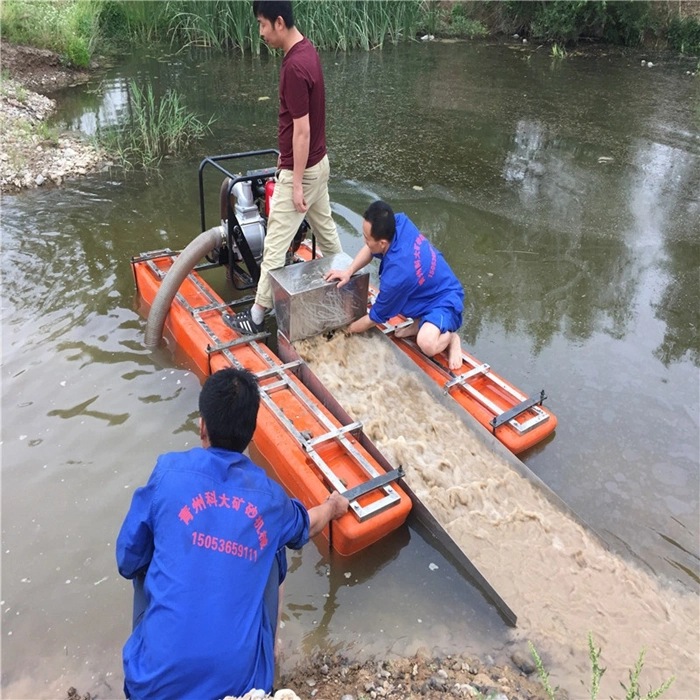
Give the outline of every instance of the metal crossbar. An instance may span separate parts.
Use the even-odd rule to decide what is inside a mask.
[[[380,487],[395,481],[405,476],[403,468],[400,465],[399,468],[383,473],[367,482],[361,484],[342,493],[342,495],[351,501],[355,500],[360,496],[370,492]]]
[[[223,351],[223,350],[242,345],[249,344],[251,341],[264,339],[270,336],[270,332],[261,332],[250,336],[243,336],[235,340],[217,344],[213,346],[208,345],[206,349],[207,354],[210,355]]]
[[[312,447],[316,445],[336,438],[347,433],[354,433],[362,429],[362,422],[355,422],[336,429],[308,441],[308,445]]]
[[[297,440],[326,479],[334,488],[342,493],[345,489],[345,485],[330,468],[316,450],[317,445],[331,441],[338,441],[348,455],[363,469],[369,479],[378,477],[382,474],[367,460],[347,438],[345,434],[362,429],[362,423],[356,422],[345,426],[337,427],[306,395],[287,373],[286,365],[274,365],[260,373],[263,380],[277,374],[278,380],[272,383],[259,384],[263,399],[278,419]],[[290,391],[317,419],[326,430],[324,434],[314,437],[300,432],[289,419],[274,402],[271,394],[282,389]],[[356,499],[351,501],[351,508],[361,522],[385,510],[401,500],[398,494],[389,484],[378,484],[377,489],[381,488],[384,493],[383,497],[365,506],[360,505]],[[301,365],[300,361],[287,364],[297,367]]]
[[[540,394],[529,398],[498,416],[493,418],[490,422],[494,435],[497,428],[529,409],[534,408],[536,404],[541,404],[546,398],[544,390],[541,390]]]
[[[450,388],[458,384],[464,385],[468,379],[469,379],[480,374],[487,374],[491,367],[487,364],[483,364],[479,366],[476,366],[471,370],[457,376],[453,379],[449,381],[444,385],[443,389],[445,393],[449,393]]]

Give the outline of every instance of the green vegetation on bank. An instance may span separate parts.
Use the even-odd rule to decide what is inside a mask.
[[[184,45],[222,49],[235,49],[260,53],[264,46],[259,37],[258,26],[252,11],[252,0],[241,0],[234,2],[227,0],[170,0],[158,3],[135,1],[100,0],[103,7],[101,25],[103,36],[107,40],[118,38],[133,42],[157,39]],[[414,38],[421,28],[425,12],[423,0],[294,0],[295,22],[318,48],[342,50],[358,47],[366,50],[382,46],[386,41],[397,42],[405,38]]]
[[[66,63],[77,66],[87,66],[99,43],[99,4],[90,0],[65,0],[61,2],[32,2],[28,0],[7,0],[0,5],[0,26],[3,39],[19,44],[23,44],[52,50],[61,55]]]
[[[689,54],[700,54],[700,18],[691,14],[693,10],[697,13],[697,8],[689,4],[665,2],[629,1],[555,0],[551,2],[525,2],[518,0],[505,0],[501,4],[504,17],[515,31],[539,40],[567,43],[574,43],[584,38],[589,38],[626,46],[650,45],[659,48],[667,48]]]
[[[187,110],[181,95],[173,90],[168,90],[158,98],[150,81],[143,90],[131,79],[128,89],[129,102],[128,119],[118,125],[109,127],[97,134],[97,140],[100,146],[113,156],[121,166],[130,169],[138,166],[147,169],[156,168],[164,157],[178,155],[204,136],[209,131],[214,118],[205,124],[195,115]]]
[[[303,32],[320,48],[339,50],[358,48],[368,50],[426,34],[463,38],[514,33],[540,41],[557,43],[561,47],[587,38],[628,46],[645,45],[655,48],[667,48],[690,55],[700,55],[700,15],[694,3],[645,0],[551,0],[545,3],[522,0],[443,2],[439,0],[296,0],[294,4],[296,20]],[[176,46],[198,46],[257,53],[264,50],[252,12],[252,0],[59,0],[5,0],[0,6],[2,36],[5,40],[55,50],[71,65],[86,66],[95,52],[147,43],[168,42]]]
[[[646,694],[642,696],[639,680],[644,663],[645,648],[642,649],[633,669],[629,671],[629,687],[620,681],[621,688],[625,691],[625,700],[657,700],[673,683],[675,676],[672,677],[655,690],[650,689]],[[591,700],[597,700],[600,688],[600,682],[606,670],[600,664],[601,648],[596,649],[594,643],[592,634],[589,630],[588,637],[589,657],[591,664],[591,685],[589,689],[589,696]],[[529,642],[530,650],[534,660],[541,683],[550,700],[555,700],[557,688],[552,688],[549,679],[549,675],[544,666],[543,662],[533,644]]]

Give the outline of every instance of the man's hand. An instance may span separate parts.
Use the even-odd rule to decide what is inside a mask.
[[[324,281],[330,281],[335,279],[339,280],[336,288],[340,288],[348,283],[352,275],[349,267],[345,270],[337,270],[333,269],[328,272],[324,277]]]
[[[305,200],[304,195],[303,188],[301,184],[295,185],[293,187],[293,201],[296,211],[300,213],[304,213],[308,210],[308,206]]]
[[[362,333],[368,330],[377,324],[373,321],[372,321],[370,316],[367,314],[353,322],[345,329],[348,334],[358,333]]]
[[[332,511],[331,520],[336,520],[344,515],[349,510],[349,500],[336,491],[332,492],[327,501],[327,504],[331,507]]]
[[[331,520],[335,520],[343,516],[347,511],[349,507],[349,501],[338,492],[334,491],[325,502],[308,510],[309,518],[309,537],[312,538],[321,532],[328,524]]]

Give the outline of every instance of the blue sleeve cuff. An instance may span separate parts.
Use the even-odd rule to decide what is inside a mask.
[[[309,532],[310,522],[308,512],[304,505],[298,500],[292,497],[291,502],[295,509],[298,518],[301,518],[302,522],[297,525],[297,528],[301,527],[297,532],[296,536],[285,545],[292,549],[299,549],[305,545],[309,540]]]
[[[377,324],[381,324],[385,322],[385,320],[380,319],[380,318],[375,309],[376,304],[370,308],[369,314],[370,320]]]

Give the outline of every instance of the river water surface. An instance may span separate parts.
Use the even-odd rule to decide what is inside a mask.
[[[675,673],[680,679],[666,697],[700,698],[697,664],[699,610],[700,314],[700,83],[676,57],[594,53],[553,60],[542,50],[503,45],[434,43],[402,46],[378,52],[325,55],[332,202],[344,247],[352,255],[361,247],[360,214],[378,196],[407,214],[444,254],[466,289],[463,347],[529,395],[545,388],[560,425],[552,438],[521,457],[527,466],[602,536],[625,572],[682,616],[673,646],[646,642],[652,680]],[[51,189],[2,198],[2,687],[5,698],[60,697],[71,684],[109,698],[121,696],[120,650],[130,627],[130,587],[116,573],[113,544],[133,491],[146,481],[159,452],[196,445],[198,375],[168,352],[146,352],[129,263],[130,255],[165,247],[181,249],[200,232],[196,168],[204,155],[275,147],[279,59],[154,54],[130,57],[83,87],[59,95],[61,125],[91,132],[125,110],[129,77],[180,90],[203,116],[217,115],[212,134],[188,160],[164,163],[162,178],[112,171]],[[437,653],[467,652],[501,659],[511,639],[496,612],[412,529],[406,528],[350,561],[330,557],[321,542],[291,555],[284,611],[284,668],[316,649],[339,649],[350,655],[412,653],[422,645]],[[499,550],[531,553],[532,573],[510,580],[495,570],[493,584],[508,599],[523,600],[523,621],[562,596],[548,568],[537,575],[545,545],[521,532],[507,539],[488,539],[469,556],[489,567]],[[547,650],[546,637],[581,648],[563,620],[526,629]],[[615,686],[635,660],[614,658],[614,636],[606,632],[601,640]],[[575,694],[584,689],[552,652],[553,678]],[[590,630],[597,634],[597,616],[612,614],[591,600]],[[233,296],[221,274],[209,274],[224,299]],[[482,512],[466,494],[452,493],[449,501]],[[211,182],[210,212],[216,213],[218,183]],[[412,401],[417,389],[409,387],[396,401]],[[641,68],[641,58],[654,58],[654,69]],[[627,594],[613,586],[599,597]],[[377,421],[386,409],[376,400]],[[664,615],[655,603],[648,616]]]

